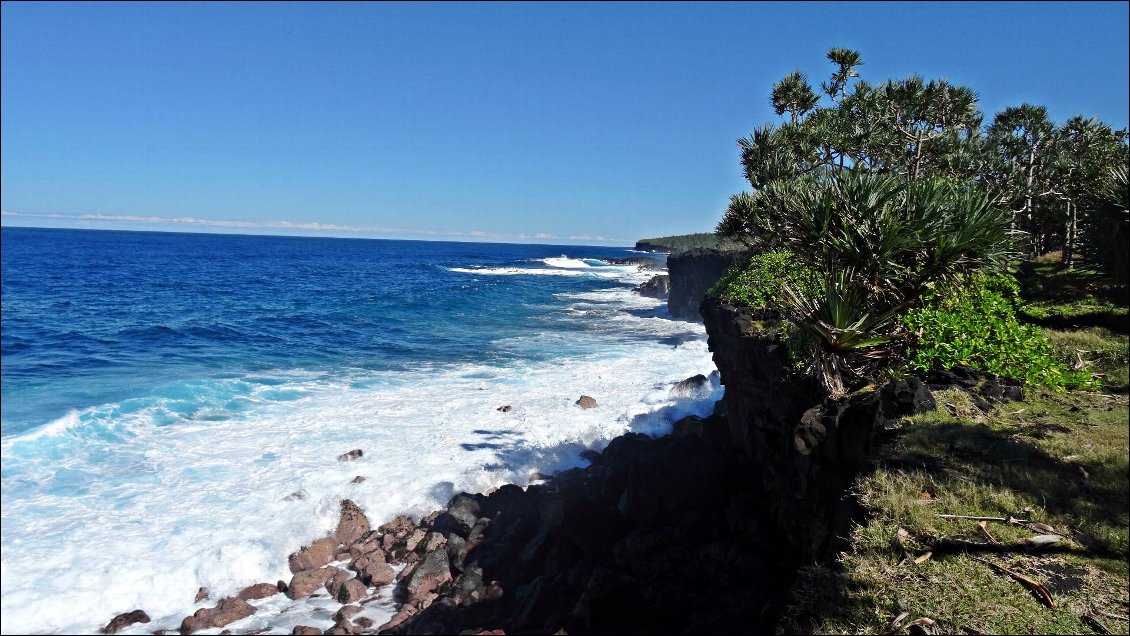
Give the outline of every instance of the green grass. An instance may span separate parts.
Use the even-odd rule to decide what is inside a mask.
[[[966,394],[956,389],[937,393],[939,408],[933,413],[904,420],[897,438],[882,450],[880,468],[858,479],[855,491],[869,518],[851,532],[849,547],[832,566],[814,566],[803,571],[780,631],[823,633],[886,633],[892,620],[905,610],[909,621],[928,616],[946,633],[1095,633],[1083,617],[1096,618],[1113,631],[1125,633],[1128,625],[1097,612],[1126,616],[1128,607],[1127,557],[1130,499],[1126,397],[1088,393],[1039,393],[1022,402],[1004,404],[987,416],[974,407]],[[1029,518],[1051,526],[1069,537],[1055,551],[978,555],[984,559],[1040,581],[1052,593],[1056,608],[1044,607],[1026,587],[964,553],[939,553],[917,565],[905,556],[921,556],[943,538],[986,541],[975,521],[941,518],[939,514]],[[1034,536],[1033,530],[1013,525],[989,522],[986,529],[998,542],[1007,543]]]
[[[1081,267],[1066,269],[1055,260],[1038,260],[1022,264],[1017,276],[1025,303],[1021,310],[1021,317],[1040,326],[1061,329],[1074,329],[1100,327],[1124,335],[1130,334],[1130,317],[1128,313],[1128,291],[1126,286],[1097,270]]]

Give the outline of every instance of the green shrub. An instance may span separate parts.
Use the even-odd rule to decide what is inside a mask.
[[[782,285],[787,282],[794,287],[811,288],[814,284],[814,277],[809,272],[798,265],[792,253],[787,251],[774,251],[753,255],[734,263],[713,287],[709,290],[708,295],[712,297],[718,297],[729,303],[756,308],[771,307],[779,305]]]
[[[969,278],[964,285],[940,293],[934,292],[927,296],[922,307],[910,310],[900,318],[907,333],[907,357],[911,368],[917,370],[945,369],[961,364],[1000,375],[1022,379],[1031,384],[1060,388],[1090,387],[1093,383],[1088,373],[1072,371],[1056,358],[1052,344],[1039,327],[1020,323],[1016,315],[1020,289],[1012,275],[977,275]]]

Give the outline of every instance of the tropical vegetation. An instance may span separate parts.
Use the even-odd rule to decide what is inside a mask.
[[[1017,323],[1015,303],[983,282],[1007,279],[1019,258],[1059,250],[1063,267],[1094,266],[1124,282],[1127,278],[1127,135],[1091,118],[1075,117],[1056,127],[1043,107],[1027,104],[1003,110],[986,126],[973,89],[916,76],[875,85],[859,79],[860,53],[836,47],[827,53],[834,71],[817,94],[798,70],[774,85],[769,100],[784,122],[762,126],[738,141],[744,173],[752,189],[733,195],[716,233],[767,256],[744,260],[716,291],[732,301],[773,305],[816,344],[806,367],[832,396],[842,394],[853,379],[866,377],[880,366],[924,367],[966,363],[1052,386],[1077,386],[1087,382],[1050,357],[1051,346],[1041,332]],[[767,273],[786,262],[804,276],[766,277]]]

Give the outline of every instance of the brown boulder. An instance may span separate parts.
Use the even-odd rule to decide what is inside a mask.
[[[341,585],[335,598],[339,602],[345,604],[353,603],[366,597],[368,591],[366,586],[361,580],[354,578],[346,581]]]
[[[373,620],[367,617],[359,617],[353,621],[354,624],[362,629],[366,629],[370,628],[374,624]]]
[[[593,408],[597,406],[597,401],[593,398],[587,395],[583,395],[574,403],[583,409]]]
[[[435,591],[444,584],[452,580],[449,563],[449,559],[445,549],[440,548],[428,553],[412,573],[405,586],[412,597],[422,596]]]
[[[358,605],[345,605],[332,615],[332,617],[335,621],[350,620],[355,615],[364,610]]]
[[[366,532],[370,530],[370,523],[362,510],[351,500],[346,499],[341,502],[341,513],[335,535],[337,543],[349,546]]]
[[[372,559],[366,561],[364,565],[358,569],[358,577],[365,583],[370,586],[379,587],[392,583],[396,575],[395,570],[382,559]]]
[[[233,622],[250,616],[256,612],[256,608],[252,606],[242,599],[230,597],[221,600],[216,608],[202,608],[183,620],[180,627],[181,634],[191,634],[202,629],[223,627]]]
[[[370,530],[365,533],[349,546],[349,552],[352,557],[357,558],[371,553],[376,551],[380,551],[382,544],[381,542],[382,536],[378,531]]]
[[[345,582],[351,578],[348,572],[344,570],[338,569],[331,578],[325,585],[326,589],[332,598],[336,598]]]
[[[345,571],[335,567],[324,567],[313,570],[306,570],[295,574],[288,586],[287,597],[293,600],[308,597],[312,595],[329,582],[339,573]]]
[[[139,609],[133,611],[117,615],[100,631],[104,634],[114,634],[123,629],[131,625],[139,623],[149,623],[152,619],[143,611]]]
[[[207,587],[200,587],[197,592],[194,599],[194,603],[200,602],[209,598],[210,592]]]
[[[352,479],[350,483],[354,484],[358,484],[364,482],[366,478],[364,476],[358,475]]]
[[[256,600],[269,597],[279,593],[280,590],[277,584],[260,583],[245,588],[238,593],[238,598],[247,601],[252,600]]]
[[[291,632],[293,636],[321,636],[322,630],[315,627],[302,625],[296,625]]]
[[[398,516],[392,520],[378,527],[378,529],[382,534],[392,536],[398,538],[403,538],[417,528],[416,524],[408,516]]]
[[[304,547],[289,557],[289,565],[291,572],[296,573],[322,567],[333,561],[337,553],[337,540],[333,537],[325,537],[315,541],[308,546]]]
[[[363,451],[360,449],[354,449],[338,456],[338,461],[351,461],[355,459],[359,458],[363,456]]]

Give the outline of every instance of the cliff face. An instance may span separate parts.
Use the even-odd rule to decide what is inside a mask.
[[[670,284],[668,299],[668,305],[671,315],[676,318],[696,320],[700,319],[699,306],[708,291],[721,277],[733,262],[746,256],[748,252],[742,252],[696,249],[669,256],[667,262]]]
[[[814,382],[793,367],[783,343],[773,333],[761,330],[758,324],[778,318],[770,312],[730,306],[717,299],[707,299],[701,307],[713,357],[725,388],[725,410],[730,441],[750,466],[765,495],[762,512],[803,563],[830,560],[838,546],[836,538],[846,536],[851,516],[856,512],[854,502],[844,495],[854,478],[871,465],[875,447],[883,440],[886,422],[935,407],[928,388],[918,380],[895,381],[878,390],[835,400],[823,397]]]

